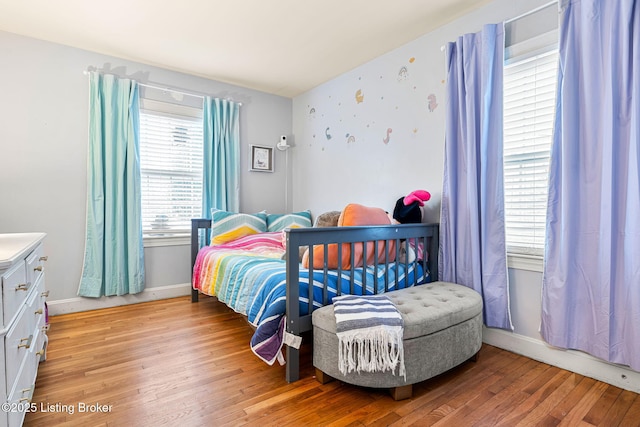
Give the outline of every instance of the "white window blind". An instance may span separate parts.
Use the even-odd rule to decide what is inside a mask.
[[[140,149],[142,208],[143,231],[147,235],[173,235],[190,231],[191,218],[199,218],[201,213],[203,134],[202,118],[175,115],[146,109],[140,111]]]
[[[504,175],[505,197],[506,239],[508,253],[543,255],[544,248],[549,164],[554,121],[558,55],[556,50],[534,56],[518,61],[516,57],[504,70]]]

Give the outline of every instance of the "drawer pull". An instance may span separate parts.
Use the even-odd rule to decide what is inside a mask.
[[[16,291],[27,291],[29,287],[29,284],[25,283],[24,284],[20,284],[17,286],[15,288]]]
[[[43,269],[43,267],[42,266],[38,266],[34,268],[34,271],[42,271]]]
[[[42,349],[37,352],[36,353],[37,355],[42,356],[45,354],[45,350],[43,349]]]
[[[25,393],[29,393],[29,397],[23,397],[19,399],[19,402],[29,402],[29,404],[32,400],[35,388],[35,384],[31,387],[26,389],[22,389],[20,394],[24,395]]]
[[[22,338],[20,341],[20,345],[19,343],[18,348],[23,348],[27,349],[30,348],[33,339],[33,335],[31,335],[27,338]]]
[[[39,259],[39,261],[46,261],[48,260],[48,256],[41,256]]]
[[[43,310],[44,309],[40,308],[38,309],[33,313],[37,315],[38,314],[43,314]]]
[[[49,290],[47,290],[41,293],[41,297],[45,297],[45,298],[49,296]]]

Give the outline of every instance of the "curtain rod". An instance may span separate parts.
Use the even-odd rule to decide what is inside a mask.
[[[149,88],[154,89],[171,92],[181,94],[195,97],[203,99],[210,95],[205,95],[201,93],[190,92],[169,87],[165,86],[158,86],[158,85],[136,82],[138,85]],[[243,103],[234,101],[232,98],[222,98],[229,101],[236,102],[240,107]],[[83,70],[83,75],[89,75],[89,70]]]
[[[553,0],[543,5],[517,16],[504,21],[503,20],[504,24],[507,24],[520,19],[524,18],[541,10],[551,6],[558,3],[558,0]],[[440,49],[443,53],[445,51],[446,45],[442,45]]]
[[[138,82],[138,85],[149,88],[163,91],[167,91],[186,95],[204,99],[205,95],[178,90],[173,88],[157,86],[152,84],[142,83]]]
[[[553,0],[543,5],[517,16],[504,21],[505,24],[507,24],[520,19],[524,18],[541,10],[551,6],[558,3],[558,1],[557,0]]]

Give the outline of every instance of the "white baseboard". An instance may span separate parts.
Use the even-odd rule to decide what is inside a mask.
[[[138,294],[96,298],[77,297],[63,300],[47,301],[48,311],[50,316],[93,310],[157,300],[172,298],[191,294],[191,283],[185,283],[179,284],[148,288]]]
[[[589,377],[640,394],[640,373],[621,365],[612,364],[579,351],[561,349],[550,346],[543,341],[502,330],[484,327],[483,332],[483,342],[533,359],[545,363]]]

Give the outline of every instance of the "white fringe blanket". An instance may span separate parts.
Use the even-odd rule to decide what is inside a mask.
[[[395,369],[398,368],[398,374],[406,378],[403,345],[403,322],[401,314],[389,299],[383,295],[358,296],[354,295],[345,295],[333,298],[334,311],[336,319],[337,335],[339,342],[339,350],[338,359],[340,372],[345,375],[351,372],[378,372],[391,371],[396,376]]]

